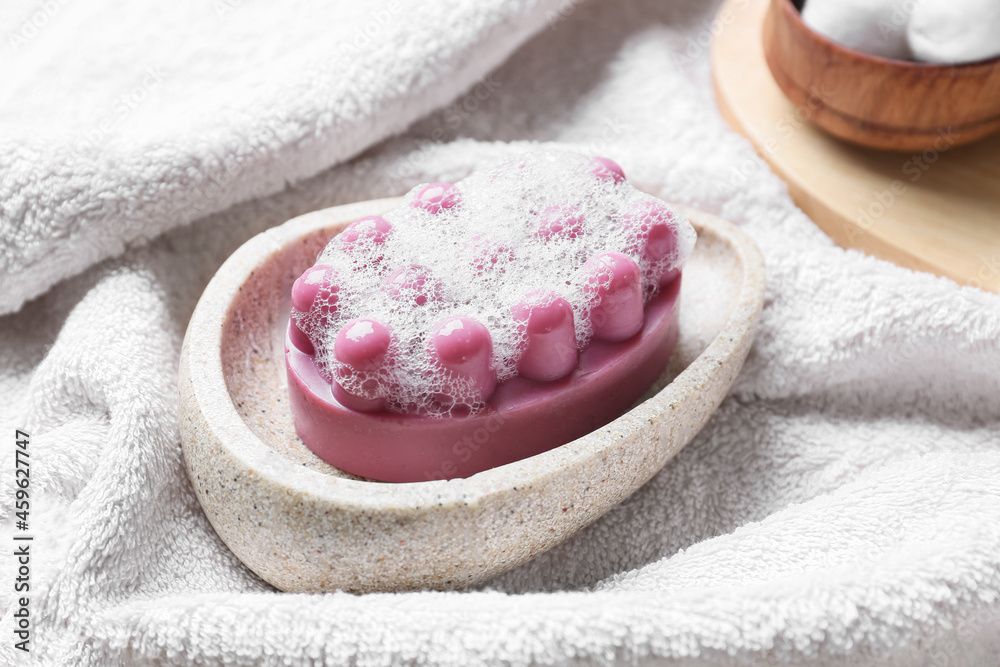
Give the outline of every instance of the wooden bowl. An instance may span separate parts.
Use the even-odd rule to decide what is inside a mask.
[[[199,501],[221,539],[250,569],[281,590],[304,592],[465,588],[536,557],[601,516],[644,484],[699,432],[732,386],[750,348],[765,293],[765,274],[761,255],[751,239],[733,225],[704,213],[685,210],[699,234],[697,245],[684,271],[679,304],[679,338],[667,369],[637,405],[616,420],[564,446],[462,479],[395,484],[370,481],[346,474],[321,460],[297,438],[289,407],[284,351],[291,285],[328,241],[359,216],[383,214],[400,200],[388,199],[332,208],[302,216],[251,239],[225,262],[204,291],[187,328],[180,364],[181,440],[188,473]]]
[[[778,85],[803,115],[833,135],[864,146],[901,151],[937,150],[971,142],[1000,129],[1000,57],[961,65],[928,64],[883,58],[863,53],[835,42],[814,31],[803,22],[799,8],[792,0],[772,0],[764,23],[763,42],[767,64]]]

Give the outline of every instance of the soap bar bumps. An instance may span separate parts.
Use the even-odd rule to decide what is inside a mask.
[[[677,275],[694,244],[694,231],[686,220],[663,202],[630,187],[620,167],[611,160],[558,151],[543,151],[508,160],[454,184],[438,183],[417,186],[397,208],[381,216],[357,220],[331,242],[293,287],[290,342],[313,358],[340,405],[357,411],[406,413],[440,417],[473,415],[483,410],[498,385],[518,376],[545,383],[560,380],[575,368],[577,355],[591,340],[624,341],[642,328],[644,304]]]

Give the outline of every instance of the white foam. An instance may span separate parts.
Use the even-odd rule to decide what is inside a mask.
[[[582,349],[591,338],[588,314],[593,305],[583,289],[582,265],[595,253],[608,250],[622,252],[637,262],[643,274],[646,300],[657,291],[655,277],[665,270],[681,267],[695,244],[695,231],[680,214],[671,209],[678,239],[676,252],[654,263],[646,260],[622,224],[623,213],[640,202],[659,202],[629,185],[595,177],[589,157],[565,151],[548,150],[524,155],[475,173],[456,183],[461,199],[458,205],[434,214],[410,204],[423,186],[414,187],[399,206],[382,216],[394,226],[385,242],[377,245],[363,235],[347,253],[335,237],[319,256],[316,263],[334,266],[341,278],[336,310],[321,320],[322,303],[315,303],[309,314],[296,316],[296,322],[316,346],[316,362],[329,378],[338,378],[347,391],[371,398],[386,397],[389,410],[434,414],[476,412],[484,407],[470,383],[451,376],[435,365],[427,352],[428,332],[446,315],[469,315],[485,325],[493,338],[493,360],[500,383],[513,377],[525,342],[510,309],[531,290],[547,289],[563,297],[573,306],[578,346]],[[394,339],[389,354],[392,363],[377,372],[355,373],[337,361],[332,348],[339,329],[351,319],[374,318],[391,327]],[[584,220],[583,234],[573,238],[554,236],[543,242],[535,236],[540,216],[551,206],[574,206]],[[422,290],[431,298],[417,306],[411,292],[392,293],[384,286],[390,272],[407,265],[423,266],[429,277]]]

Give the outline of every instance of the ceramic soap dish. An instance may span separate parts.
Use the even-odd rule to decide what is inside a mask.
[[[218,534],[244,564],[279,589],[298,592],[352,591],[356,592],[462,588],[477,584],[528,561],[588,525],[638,489],[699,432],[729,390],[749,352],[763,300],[766,276],[759,250],[745,234],[727,222],[699,211],[685,210],[698,233],[698,243],[685,268],[680,295],[679,336],[669,367],[635,407],[614,421],[578,439],[535,456],[459,479],[404,483],[375,482],[350,475],[327,464],[305,446],[296,433],[289,404],[284,354],[291,286],[331,238],[358,217],[382,214],[400,203],[398,199],[385,199],[321,210],[292,220],[250,240],[228,259],[208,285],[192,317],[185,338],[180,367],[182,444],[189,475],[200,503]]]

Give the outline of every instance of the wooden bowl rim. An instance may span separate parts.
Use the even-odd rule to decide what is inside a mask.
[[[800,32],[806,33],[815,41],[846,58],[883,67],[894,67],[930,73],[956,69],[981,69],[988,70],[1000,65],[1000,55],[991,58],[963,63],[947,64],[894,59],[870,54],[845,45],[835,41],[816,31],[806,24],[801,16],[801,11],[794,5],[793,0],[771,0],[782,4],[780,9],[796,28]]]

